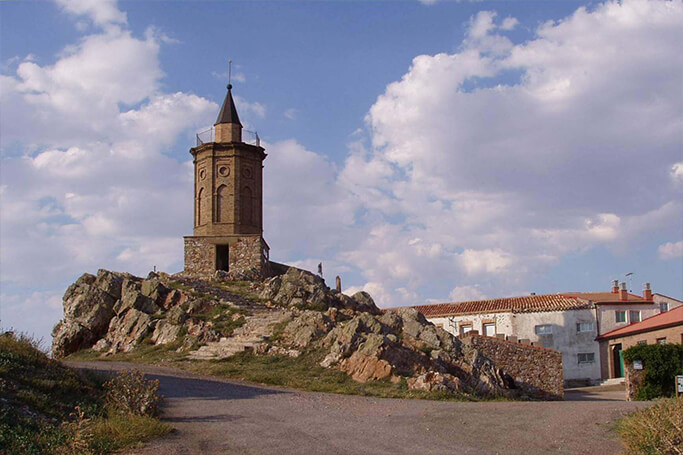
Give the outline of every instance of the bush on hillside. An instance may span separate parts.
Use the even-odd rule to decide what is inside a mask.
[[[657,404],[649,408],[637,411],[621,419],[617,425],[617,430],[628,453],[632,454],[653,455],[683,455],[683,398],[669,398],[660,400]]]
[[[675,376],[683,373],[683,345],[677,344],[653,344],[651,345],[640,345],[634,346],[624,351],[623,355],[625,360],[632,362],[635,360],[642,360],[644,365],[644,381],[643,386],[636,392],[635,400],[649,400],[660,397],[667,396],[671,397],[675,393],[674,384]]]
[[[117,376],[109,381],[104,385],[106,392],[106,401],[111,410],[115,413],[121,413],[152,417],[157,415],[161,397],[157,393],[159,386],[159,380],[147,380],[141,372],[136,370],[128,370],[122,372]]]

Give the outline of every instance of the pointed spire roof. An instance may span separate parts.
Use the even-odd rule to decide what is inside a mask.
[[[228,84],[227,88],[229,93],[227,93],[215,124],[231,123],[234,124],[242,125],[239,119],[232,95],[231,93],[232,85]]]

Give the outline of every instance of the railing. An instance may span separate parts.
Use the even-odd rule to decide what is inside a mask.
[[[207,143],[215,142],[215,131],[213,127],[203,131],[196,134],[196,146],[200,146]],[[242,142],[245,143],[258,146],[260,147],[260,138],[257,131],[253,131],[242,129]]]

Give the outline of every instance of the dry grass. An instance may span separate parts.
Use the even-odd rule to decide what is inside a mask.
[[[617,424],[617,429],[628,454],[657,455],[683,455],[683,398],[660,399],[654,406],[634,412],[623,418]]]

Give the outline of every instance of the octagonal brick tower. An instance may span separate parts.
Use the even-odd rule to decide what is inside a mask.
[[[257,139],[254,144],[243,142],[241,125],[231,92],[232,86],[228,85],[227,93],[213,130],[213,141],[200,143],[189,151],[194,159],[194,235],[184,237],[185,250],[184,254],[185,272],[196,274],[212,274],[218,269],[234,274],[251,273],[264,277],[269,275],[268,260],[269,248],[263,237],[262,196],[262,179],[263,161],[267,156]]]

